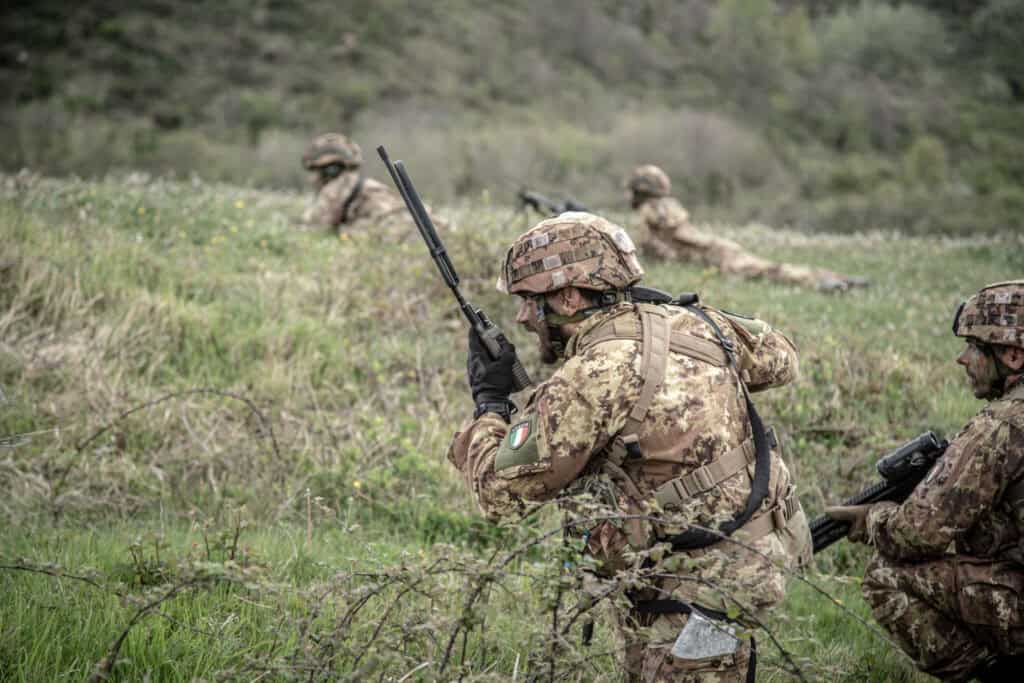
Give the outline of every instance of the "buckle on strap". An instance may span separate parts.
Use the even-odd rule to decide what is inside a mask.
[[[608,450],[608,459],[615,465],[620,466],[627,460],[642,458],[642,450],[639,443],[639,437],[635,434],[628,434],[623,436],[621,434],[613,439]]]
[[[788,505],[782,500],[780,504],[772,508],[771,512],[773,524],[776,530],[784,529],[787,525],[789,514]]]
[[[690,497],[695,496],[714,487],[717,483],[715,479],[709,470],[708,466],[704,465],[685,476],[679,479],[682,487]]]
[[[684,500],[689,497],[685,490],[678,479],[672,479],[656,489],[654,493],[654,497],[658,504],[663,508],[677,506]]]

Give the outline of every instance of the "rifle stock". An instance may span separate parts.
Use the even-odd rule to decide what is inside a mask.
[[[886,455],[875,464],[882,480],[864,489],[852,497],[843,501],[841,505],[846,506],[870,504],[884,501],[903,502],[926,476],[948,446],[948,442],[938,437],[934,432],[929,431],[922,434]],[[850,523],[831,519],[826,515],[821,515],[810,522],[814,551],[815,555],[849,534]]]

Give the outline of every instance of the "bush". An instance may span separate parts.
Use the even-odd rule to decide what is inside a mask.
[[[930,186],[933,190],[947,181],[947,156],[945,147],[941,141],[931,136],[922,136],[915,141],[905,155],[903,163],[905,175],[909,183]]]
[[[894,6],[889,4],[865,0],[855,7],[840,9],[836,14],[823,20],[820,40],[823,62],[850,65],[877,77],[909,80],[918,76],[925,69],[942,62],[948,53],[949,37],[940,19],[926,10],[909,4]]]

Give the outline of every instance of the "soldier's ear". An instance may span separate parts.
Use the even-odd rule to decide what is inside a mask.
[[[998,351],[1001,362],[1012,370],[1017,371],[1024,369],[1024,349],[1013,346],[1002,346]]]

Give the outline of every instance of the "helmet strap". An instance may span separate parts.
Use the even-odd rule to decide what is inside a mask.
[[[595,305],[578,311],[571,315],[565,315],[554,312],[546,301],[538,302],[538,315],[550,327],[556,327],[567,324],[578,323],[605,309],[624,301],[628,300],[628,295],[624,292],[616,291],[603,291],[597,293],[598,299]]]

